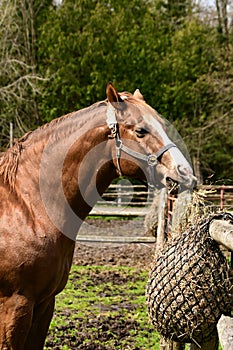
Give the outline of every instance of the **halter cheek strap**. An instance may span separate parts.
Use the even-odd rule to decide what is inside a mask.
[[[117,166],[120,177],[122,174],[119,161],[120,159],[121,151],[139,160],[145,161],[149,167],[150,183],[148,184],[152,187],[155,187],[156,185],[155,172],[155,168],[159,161],[158,159],[167,151],[171,148],[177,146],[173,143],[170,143],[161,148],[159,151],[154,154],[150,154],[148,155],[142,154],[131,149],[124,145],[123,144],[121,140],[117,141],[119,142],[116,141],[116,148]]]
[[[159,151],[154,154],[150,154],[146,155],[133,150],[124,145],[123,144],[121,140],[118,140],[116,144],[117,154],[118,155],[120,156],[120,151],[122,151],[131,156],[137,159],[147,162],[148,166],[153,166],[157,165],[159,157],[163,155],[166,151],[173,147],[177,147],[176,146],[174,143],[170,143],[161,148]]]
[[[164,146],[154,154],[150,154],[146,155],[133,150],[124,145],[119,135],[118,128],[118,123],[116,117],[116,112],[114,107],[109,102],[107,110],[107,124],[111,131],[110,138],[115,138],[116,144],[116,151],[117,165],[119,176],[122,176],[119,160],[121,155],[121,151],[139,160],[146,162],[149,167],[150,175],[150,180],[153,186],[157,185],[156,184],[155,177],[155,168],[159,161],[158,159],[168,150],[173,147],[178,147],[174,143],[170,143]]]

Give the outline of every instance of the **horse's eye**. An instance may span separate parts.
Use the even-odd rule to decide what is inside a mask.
[[[144,128],[140,127],[136,129],[135,132],[137,136],[137,137],[141,138],[144,137],[147,133],[148,135],[148,130],[147,130]]]

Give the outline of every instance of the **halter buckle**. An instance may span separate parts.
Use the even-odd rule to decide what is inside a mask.
[[[157,156],[153,154],[150,154],[148,157],[147,162],[149,166],[154,166],[158,163]]]
[[[117,129],[116,124],[111,124],[113,125],[109,126],[111,132],[108,136],[109,139],[115,139],[116,137]]]

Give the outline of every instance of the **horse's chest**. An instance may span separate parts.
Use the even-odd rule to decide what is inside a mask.
[[[17,240],[12,234],[12,239],[7,239],[4,244],[4,240],[1,245],[0,250],[2,261],[0,268],[0,281],[4,279],[5,283],[8,287],[5,293],[9,293],[14,290],[21,290],[22,293],[28,295],[37,302],[39,302],[51,295],[55,295],[61,291],[64,288],[67,281],[72,261],[74,247],[75,243],[62,238],[52,240],[46,237],[24,240]]]
[[[73,246],[71,248],[64,252],[59,249],[55,252],[48,254],[51,256],[44,256],[42,260],[43,260],[43,264],[39,264],[38,265],[39,261],[37,261],[38,277],[37,276],[38,291],[41,289],[42,293],[37,296],[43,298],[43,294],[44,288],[46,291],[46,298],[48,294],[55,295],[59,293],[65,286],[68,278],[72,262],[73,254]],[[44,286],[43,288],[40,288],[42,283]]]

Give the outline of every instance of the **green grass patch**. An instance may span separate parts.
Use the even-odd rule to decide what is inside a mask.
[[[128,267],[80,266],[73,266],[71,272],[69,280],[65,289],[57,296],[55,312],[50,328],[46,343],[45,349],[60,349],[64,350],[69,349],[100,349],[104,350],[125,349],[143,350],[150,349],[156,350],[159,349],[159,337],[151,325],[148,319],[145,300],[145,288],[148,276],[148,272],[140,271],[136,269]]]
[[[139,220],[144,220],[144,216],[140,217],[139,216],[135,214],[135,215],[126,216],[118,215],[91,215],[87,216],[87,219],[98,220],[102,220],[108,222],[116,220],[118,221],[122,221]]]
[[[145,291],[148,276],[148,272],[129,267],[85,266],[73,266],[71,271],[69,280],[65,289],[57,296],[55,312],[51,324],[45,347],[46,350],[115,350],[119,349],[124,350],[159,350],[159,335],[154,330],[148,319],[146,304]]]

